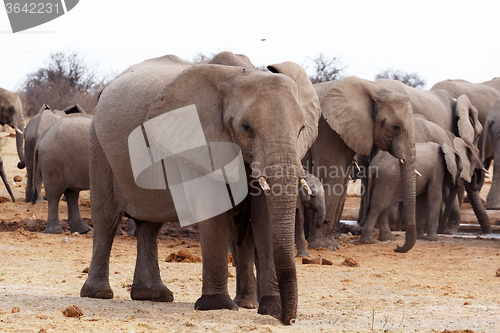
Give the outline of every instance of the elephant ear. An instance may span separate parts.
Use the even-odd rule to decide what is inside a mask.
[[[221,91],[223,84],[244,71],[244,68],[240,67],[227,66],[208,64],[193,66],[185,70],[180,74],[161,91],[150,105],[146,120],[177,109],[194,104],[207,142],[232,142],[230,134],[224,128],[222,111],[223,109],[223,95]]]
[[[36,132],[36,140],[39,140],[38,139],[43,132],[47,129],[55,122],[59,119],[61,118],[61,116],[56,114],[51,110],[49,109],[45,109],[40,115],[40,121],[38,122],[38,126]]]
[[[74,105],[70,106],[61,111],[67,114],[65,115],[76,113],[81,113],[86,114],[86,112],[77,104]]]
[[[463,168],[462,169],[461,176],[466,182],[470,183],[472,179],[472,175],[474,171],[471,159],[473,153],[467,143],[463,139],[456,137],[453,142],[455,150],[457,151],[460,157],[462,164]]]
[[[338,133],[346,144],[357,153],[363,155],[370,155],[373,144],[374,130],[373,107],[376,97],[382,90],[381,88],[372,82],[355,77],[350,77],[331,82],[330,87],[323,92],[323,96],[321,100],[321,108],[323,116],[334,131]]]
[[[472,105],[469,99],[466,95],[462,95],[457,98],[455,105],[455,114],[458,118],[457,122],[458,132],[460,137],[465,139],[471,142],[476,143],[479,137],[483,130],[483,128],[478,118],[478,111],[476,107]]]
[[[453,184],[456,185],[460,178],[460,175],[463,167],[461,161],[461,159],[457,151],[448,145],[443,143],[440,147],[444,157],[446,166],[449,173],[451,177]]]
[[[292,62],[286,62],[278,64],[270,65],[267,68],[273,73],[279,73],[287,75],[297,83],[298,89],[298,95],[299,103],[305,115],[305,121],[303,130],[301,130],[298,140],[297,146],[299,158],[302,159],[305,155],[318,135],[318,125],[321,114],[321,106],[316,92],[309,78],[303,68],[297,64]]]

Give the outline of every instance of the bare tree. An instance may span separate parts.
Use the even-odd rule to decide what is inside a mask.
[[[383,71],[375,76],[375,80],[382,78],[396,80],[400,81],[409,86],[420,89],[424,88],[426,84],[426,81],[420,77],[417,73],[407,73],[400,70],[395,70],[390,68]]]
[[[96,66],[91,66],[86,63],[83,58],[75,52],[67,53],[57,52],[50,55],[47,65],[27,75],[20,92],[25,111],[30,116],[35,115],[43,104],[47,104],[53,109],[63,109],[70,105],[78,103],[86,112],[93,114],[97,101],[97,97],[99,93],[105,85],[104,79],[98,77]]]
[[[341,62],[340,57],[334,57],[330,58],[321,53],[318,57],[311,60],[314,64],[315,74],[309,77],[312,83],[318,83],[337,80],[345,77],[344,72],[346,68]]]

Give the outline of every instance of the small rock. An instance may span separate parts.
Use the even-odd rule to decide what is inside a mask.
[[[20,312],[20,308],[18,307],[13,307],[12,309],[12,313],[15,313]]]
[[[500,277],[500,267],[498,270],[497,268],[496,275],[498,277]]]
[[[89,269],[89,267],[87,267],[81,272],[84,273],[88,273]]]
[[[80,235],[79,232],[75,232],[71,234],[73,235],[71,236],[75,236],[76,237]]]
[[[43,329],[40,329],[38,333],[47,333],[47,330],[42,328]]]
[[[61,312],[67,317],[74,317],[78,318],[82,316],[83,316],[83,311],[79,306],[75,305],[71,305]]]
[[[17,176],[13,176],[15,177],[13,178],[15,182],[19,182],[22,181],[22,177],[18,175],[15,175]]]
[[[63,242],[64,242],[68,243],[69,242],[69,238],[67,237],[63,237]]]
[[[333,265],[332,261],[328,259],[324,258],[321,258],[321,265]]]
[[[351,258],[345,258],[344,262],[341,263],[341,265],[351,267],[359,267],[359,265],[356,261]]]
[[[320,264],[320,262],[321,258],[312,258],[302,257],[302,264]]]

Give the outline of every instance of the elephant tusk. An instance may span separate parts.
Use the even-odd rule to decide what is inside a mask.
[[[302,179],[301,178],[300,183],[305,192],[309,195],[313,194],[311,189],[307,183],[305,179]]]
[[[405,163],[404,159],[400,158],[399,160],[400,164],[405,164]]]
[[[419,172],[415,169],[415,174],[420,177],[422,177],[421,173]]]
[[[484,171],[485,175],[488,177],[490,177],[490,175],[488,171],[489,170],[486,170],[483,166],[482,171]]]
[[[354,161],[355,166],[359,173],[360,172],[361,172],[360,168],[357,162],[358,161]]]
[[[265,177],[263,176],[262,176],[258,178],[259,185],[261,186],[262,190],[267,191],[271,190],[270,189],[270,188],[267,182]]]
[[[12,127],[14,128],[16,132],[22,135],[23,135],[23,132],[16,126]]]

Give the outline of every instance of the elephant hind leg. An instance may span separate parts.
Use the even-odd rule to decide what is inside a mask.
[[[396,240],[396,238],[392,233],[389,226],[388,217],[389,209],[387,209],[379,215],[378,221],[379,229],[379,234],[378,241]]]
[[[48,209],[47,224],[45,229],[45,233],[49,233],[54,234],[63,233],[64,231],[60,224],[59,217],[59,199],[62,193],[62,191],[54,187],[50,184],[46,184],[46,191],[48,198]]]
[[[113,292],[109,284],[109,258],[116,230],[121,220],[123,213],[118,207],[118,203],[115,201],[113,187],[113,175],[104,153],[96,137],[93,123],[90,128],[90,187],[92,188],[91,203],[92,222],[94,227],[92,260],[89,269],[88,278],[85,283],[80,292],[80,297],[103,298],[109,299],[113,298]]]
[[[149,222],[134,219],[136,224],[137,242],[137,257],[133,283],[131,289],[131,298],[135,300],[147,300],[161,302],[172,302],[174,298],[172,293],[163,283],[161,279],[158,263],[158,252],[157,241],[163,223]]]
[[[66,199],[68,210],[68,223],[70,227],[70,232],[72,233],[77,232],[81,234],[86,233],[92,229],[85,223],[83,221],[80,214],[78,201],[79,197],[79,193],[80,192],[68,189],[64,193]]]

